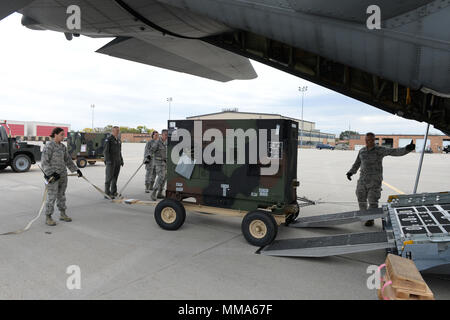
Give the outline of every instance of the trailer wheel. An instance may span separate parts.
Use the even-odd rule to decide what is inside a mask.
[[[296,220],[299,215],[299,212],[292,214],[288,216],[287,217],[285,221],[285,225],[287,226]]]
[[[273,216],[269,213],[258,210],[247,213],[243,219],[241,227],[244,236],[247,241],[252,245],[262,247],[267,245],[271,243],[276,237],[278,229],[278,226]]]
[[[87,160],[85,158],[81,157],[82,158],[77,158],[77,161],[76,162],[78,167],[81,168],[85,168],[87,165]]]
[[[14,172],[26,172],[30,170],[31,165],[31,161],[30,157],[24,154],[19,154],[14,158],[11,166]]]
[[[162,229],[169,230],[177,230],[182,226],[185,221],[186,215],[185,208],[179,201],[171,199],[164,199],[158,203],[155,209],[154,213],[155,219],[157,223]]]
[[[88,161],[89,165],[95,165],[96,163],[96,161]]]

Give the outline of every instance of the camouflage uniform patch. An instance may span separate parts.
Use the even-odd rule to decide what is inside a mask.
[[[66,209],[66,200],[65,193],[67,186],[67,168],[72,172],[77,171],[77,167],[73,162],[64,144],[59,144],[53,141],[49,141],[45,146],[42,155],[42,168],[45,174],[49,176],[56,172],[60,175],[60,179],[57,181],[48,185],[48,195],[46,203],[46,215],[51,216],[54,212],[54,208],[55,202],[57,202],[57,206],[60,212],[64,212]]]
[[[65,213],[66,209],[66,199],[65,192],[67,188],[68,178],[66,173],[65,175],[61,175],[60,179],[57,181],[48,185],[48,195],[46,205],[46,215],[51,216],[54,212],[55,201],[60,212]]]
[[[152,156],[149,164],[146,164],[146,168],[145,183],[147,185],[153,186],[155,181],[156,175],[156,167]],[[151,148],[156,141],[152,140],[151,140],[146,143],[144,155],[144,161],[146,160],[148,156],[151,156]]]
[[[410,152],[405,148],[388,148],[380,146],[376,146],[369,150],[365,146],[360,150],[356,159],[352,167],[348,172],[355,175],[360,168],[360,176],[357,184],[356,193],[360,210],[367,210],[367,201],[369,204],[369,208],[378,208],[378,201],[381,196],[383,176],[383,170],[382,161],[385,156],[403,156]]]
[[[156,174],[156,180],[154,186],[154,190],[162,190],[166,181],[167,167],[167,139],[164,143],[162,140],[158,140],[151,146],[150,151],[152,158],[152,163],[155,168]]]

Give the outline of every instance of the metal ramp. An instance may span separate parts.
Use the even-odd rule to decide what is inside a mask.
[[[294,257],[322,257],[385,249],[390,252],[413,260],[419,271],[443,274],[450,274],[450,192],[439,192],[408,195],[397,195],[389,197],[388,204],[378,209],[372,209],[365,211],[355,211],[302,218],[297,219],[287,226],[296,228],[319,227],[329,227],[361,221],[382,218],[383,232],[353,233],[348,234],[294,239],[278,240],[256,251],[263,255]]]
[[[303,257],[320,257],[369,251],[382,249],[395,248],[395,243],[389,240],[386,231],[380,232],[356,233],[318,237],[277,240],[265,247],[258,250],[258,253],[265,255],[280,256]],[[374,219],[383,218],[388,215],[388,211],[383,208],[378,208],[365,211],[354,211],[301,218],[297,219],[287,226],[297,228],[311,228],[330,227],[357,222],[362,222]]]
[[[364,222],[370,220],[387,217],[388,211],[382,208],[378,208],[376,209],[370,209],[366,211],[353,211],[334,214],[330,214],[324,215],[307,217],[303,218],[299,218],[294,221],[288,225],[289,227],[300,228],[324,227],[328,227],[356,222]]]
[[[278,256],[305,257],[321,257],[369,251],[383,249],[395,248],[395,243],[389,240],[387,232],[357,233],[329,236],[281,240],[277,240],[261,249],[256,252],[263,255]]]

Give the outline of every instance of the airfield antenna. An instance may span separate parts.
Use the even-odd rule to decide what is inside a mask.
[[[304,147],[303,146],[303,129],[304,125],[303,116],[304,96],[308,89],[307,85],[302,87],[299,87],[299,91],[301,92],[302,96],[301,113],[301,124],[300,141],[300,148]]]
[[[169,121],[171,118],[171,102],[174,100],[172,99],[174,98],[171,97],[167,98],[167,101],[169,105]]]
[[[91,105],[92,113],[92,130],[94,130],[94,113],[95,105],[93,104]]]

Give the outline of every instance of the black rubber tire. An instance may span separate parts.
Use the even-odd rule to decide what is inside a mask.
[[[89,165],[95,165],[96,163],[96,161],[88,161]]]
[[[11,166],[14,172],[22,173],[25,172],[29,171],[31,167],[31,162],[32,164],[30,157],[24,154],[18,154],[13,160]],[[25,165],[25,167],[22,166]]]
[[[84,168],[86,167],[88,162],[87,161],[85,158],[81,157],[82,158],[77,158],[76,165],[77,163],[78,168]]]
[[[162,229],[167,230],[177,230],[184,224],[186,216],[186,212],[184,207],[181,202],[173,199],[164,199],[158,203],[154,211],[154,215],[156,222]],[[162,211],[168,207],[174,209],[176,216],[175,220],[171,223],[165,222],[162,218]]]
[[[1,171],[7,168],[9,166],[7,165],[0,165],[0,171]]]
[[[251,244],[255,246],[262,247],[267,245],[273,242],[277,235],[278,230],[278,226],[274,217],[269,213],[264,211],[256,210],[257,211],[252,211],[246,214],[242,221],[241,228],[245,239]],[[254,237],[250,231],[250,227],[251,223],[256,220],[263,222],[267,230],[265,236],[261,238]]]

